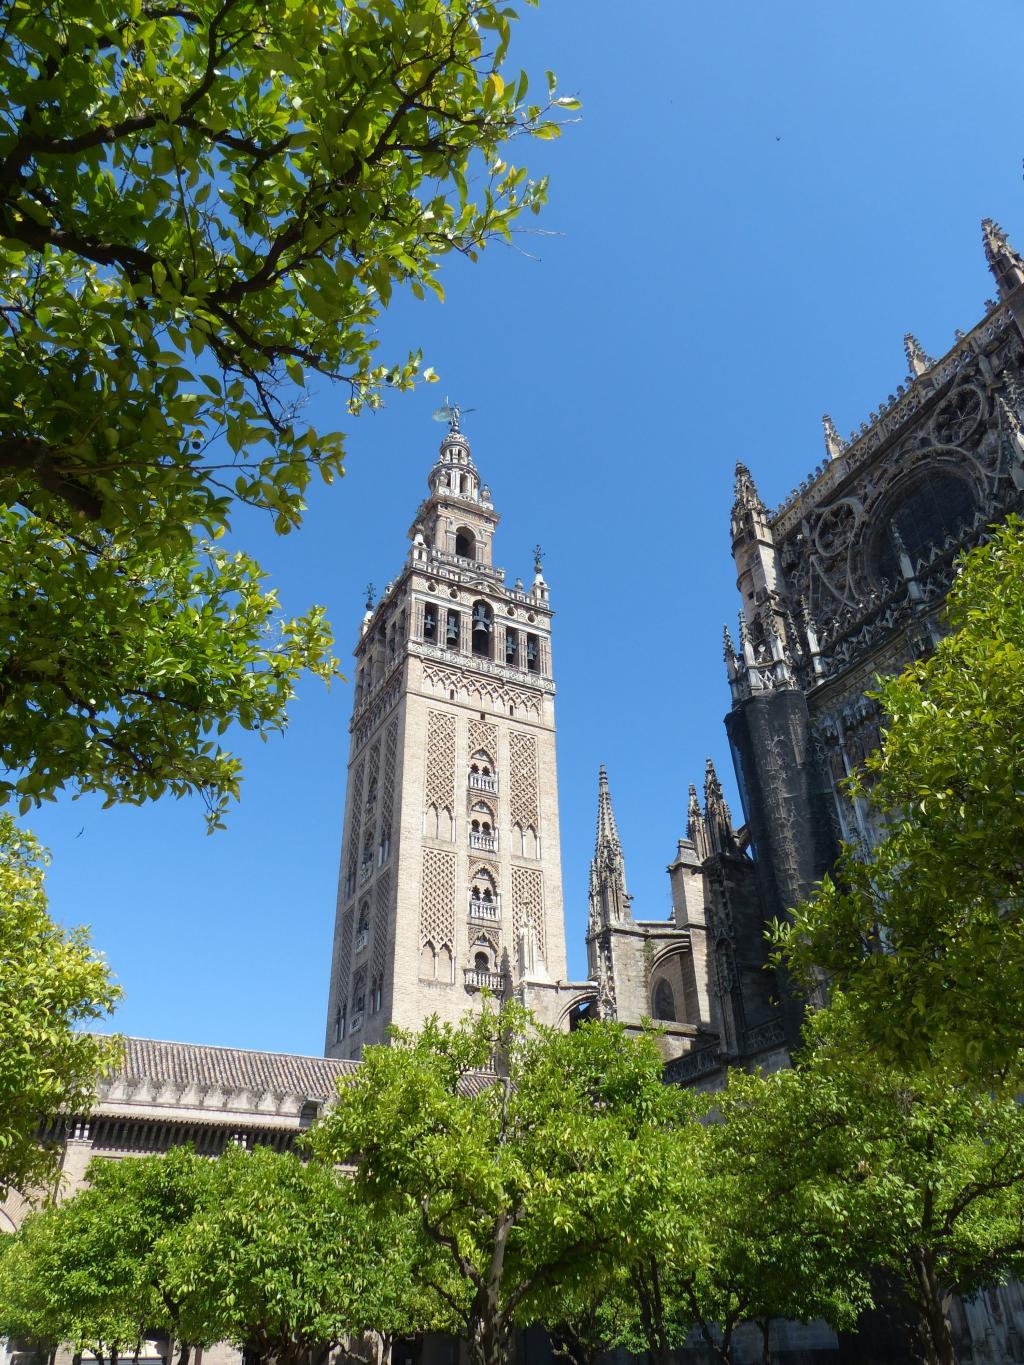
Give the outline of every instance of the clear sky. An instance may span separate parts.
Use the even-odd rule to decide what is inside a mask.
[[[553,181],[544,232],[446,268],[447,302],[397,303],[382,321],[383,359],[421,345],[443,381],[349,423],[340,392],[320,391],[309,403],[314,421],[350,428],[349,475],[331,490],[315,490],[303,531],[277,541],[260,521],[239,521],[239,539],[266,563],[289,609],[326,604],[345,660],[355,641],[367,580],[381,586],[398,572],[442,429],[429,416],[446,392],[474,411],[463,423],[502,519],[494,554],[512,577],[531,573],[533,544],[542,543],[554,609],[563,865],[571,972],[585,973],[586,872],[593,842],[598,763],[607,764],[638,915],[668,914],[667,866],[685,822],[686,790],[711,754],[735,793],[721,718],[728,704],[720,633],[738,607],[727,535],[734,463],[742,457],[774,505],[822,458],[821,413],[828,410],[846,435],[905,378],[904,331],[937,356],[979,319],[995,285],[985,267],[978,221],[993,216],[1023,250],[1022,0],[863,0],[855,5],[818,0],[641,0],[548,0],[523,15],[510,56],[540,78],[549,66],[585,108],[560,141],[517,147],[518,157]],[[352,690],[305,685],[283,739],[232,738],[247,767],[243,796],[224,833],[206,837],[199,803],[166,801],[148,809],[100,811],[96,802],[67,800],[27,821],[52,848],[51,907],[64,923],[88,923],[126,990],[118,1028],[146,1036],[315,1053],[322,1050]]]

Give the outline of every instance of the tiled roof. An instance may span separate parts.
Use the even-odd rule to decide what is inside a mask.
[[[184,1085],[193,1084],[263,1092],[272,1091],[285,1092],[314,1099],[334,1097],[337,1079],[358,1069],[358,1063],[344,1060],[128,1037],[124,1039],[124,1055],[122,1065],[111,1079],[132,1082],[155,1081]]]

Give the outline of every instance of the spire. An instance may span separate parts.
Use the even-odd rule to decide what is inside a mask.
[[[713,853],[736,852],[736,843],[731,816],[720,781],[717,775],[712,759],[707,757],[704,786],[704,820],[709,851]]]
[[[909,332],[904,335],[904,346],[910,374],[915,378],[919,377],[927,372],[935,363],[935,359],[926,353],[914,335]]]
[[[621,854],[621,847],[611,800],[606,768],[602,763],[599,769],[599,793],[597,831],[595,847],[595,856],[599,856],[605,847],[610,846]]]
[[[687,838],[691,840],[695,839],[703,824],[703,818],[695,784],[689,784],[689,792],[687,830]]]
[[[988,265],[998,285],[1000,296],[1005,297],[1024,282],[1024,259],[1010,244],[1006,234],[1000,226],[991,219],[986,218],[982,222],[983,244]]]
[[[631,922],[630,897],[627,890],[623,856],[612,805],[606,770],[602,764],[599,770],[599,792],[597,828],[594,857],[590,869],[589,910],[589,933],[593,934],[610,925],[621,922]]]
[[[831,460],[836,458],[844,452],[848,444],[838,431],[830,415],[825,413],[822,418],[824,434],[824,438],[827,457]]]
[[[737,461],[735,472],[734,495],[734,511],[738,509],[749,510],[756,510],[764,513],[766,509],[757,491],[756,485],[748,468],[743,462]]]

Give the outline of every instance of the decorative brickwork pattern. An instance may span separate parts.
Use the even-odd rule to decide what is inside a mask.
[[[341,923],[337,991],[337,1002],[343,1004],[348,1000],[351,969],[352,947],[353,939],[354,907],[350,907],[343,912]]]
[[[517,952],[521,933],[528,917],[532,920],[537,949],[541,956],[545,956],[545,921],[543,891],[543,877],[541,871],[532,868],[512,867],[512,924],[514,945]]]
[[[385,752],[381,808],[382,818],[391,819],[393,813],[398,727],[398,720],[391,721],[387,729],[385,740]]]
[[[459,672],[424,661],[422,677],[425,685],[438,695],[448,698],[453,691],[457,698],[466,700],[477,706],[499,706],[507,714],[513,706],[516,713],[540,717],[541,703],[539,695],[483,676]],[[474,667],[478,666],[479,661],[474,661]]]
[[[428,717],[426,756],[425,805],[454,812],[457,752],[456,743],[456,716],[447,713],[430,711]]]
[[[454,854],[432,849],[424,849],[421,881],[420,916],[420,942],[433,944],[435,952],[446,946],[454,950],[455,932],[456,859]]]
[[[509,735],[510,770],[508,788],[510,795],[509,811],[511,823],[520,825],[524,829],[531,827],[539,834],[537,753],[535,736],[512,730]]]
[[[496,726],[487,722],[475,719],[470,722],[469,731],[468,753],[470,757],[479,751],[484,751],[489,755],[493,762],[497,762],[498,731]]]
[[[386,961],[390,924],[390,887],[391,875],[389,870],[383,870],[377,880],[375,895],[374,936],[372,959],[372,979],[377,980],[382,978]]]
[[[347,863],[347,874],[344,890],[346,899],[353,894],[356,886],[363,804],[363,781],[366,763],[361,759],[356,768],[353,777],[350,795],[350,822]]]

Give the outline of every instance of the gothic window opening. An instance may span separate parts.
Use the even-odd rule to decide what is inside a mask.
[[[474,604],[472,612],[472,651],[475,656],[491,658],[491,641],[493,626],[493,617],[491,609],[485,602],[479,601]]]
[[[423,628],[423,639],[428,642],[435,641],[437,634],[437,608],[431,604],[427,604],[424,609]]]
[[[507,666],[514,667],[518,667],[518,657],[519,647],[518,632],[513,629],[507,628],[505,640],[505,661]]]
[[[344,1005],[339,1005],[336,1010],[335,1014],[334,1037],[334,1042],[337,1043],[344,1039],[346,1026],[346,1011]]]
[[[450,948],[445,944],[437,955],[437,979],[447,984],[452,984],[454,980],[454,960]]]
[[[473,561],[476,557],[475,551],[476,545],[475,537],[472,531],[462,526],[456,533],[456,547],[455,552],[457,556]]]
[[[432,943],[428,942],[422,945],[420,955],[420,979],[434,980],[436,975],[436,955]]]
[[[383,981],[382,977],[379,973],[372,980],[370,994],[370,1013],[376,1013],[381,1009],[382,1001],[382,993]]]
[[[974,494],[968,482],[957,474],[940,470],[927,472],[914,482],[909,491],[897,496],[882,513],[870,552],[871,568],[876,579],[884,579],[893,587],[903,581],[899,552],[901,542],[914,568],[920,560],[927,561],[933,548],[942,549],[948,536],[958,543],[975,514]]]
[[[490,963],[488,955],[486,951],[477,951],[474,956],[474,964],[476,972],[487,973],[490,969]]]
[[[391,828],[390,823],[386,822],[382,824],[378,850],[378,864],[382,866],[387,862],[390,856],[391,834]]]
[[[529,632],[526,636],[526,664],[528,673],[540,673],[540,650],[538,636]]]
[[[458,650],[460,646],[461,629],[460,624],[460,613],[455,610],[449,609],[447,614],[446,633],[446,645],[449,649]]]
[[[593,1000],[587,1000],[574,1005],[569,1013],[568,1022],[570,1032],[577,1030],[582,1024],[597,1020],[598,1016],[597,1007],[597,1002]]]
[[[676,1021],[677,1017],[674,996],[671,986],[667,980],[663,978],[658,981],[654,992],[653,1009],[654,1019],[669,1021]]]

